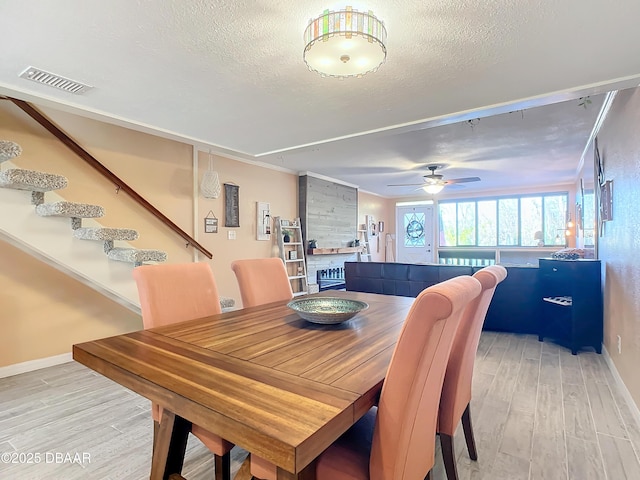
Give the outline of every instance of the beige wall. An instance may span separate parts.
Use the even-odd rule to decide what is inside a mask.
[[[0,353],[0,367],[70,352],[73,344],[89,340],[137,330],[143,327],[139,316],[72,278],[58,271],[5,242],[0,241]]]
[[[605,346],[636,403],[640,407],[640,376],[637,371],[640,360],[640,264],[637,260],[640,249],[640,187],[640,103],[640,88],[619,92],[598,136],[599,148],[604,164],[605,178],[613,181],[613,220],[605,223],[603,235],[598,239],[599,256],[603,264],[604,298],[605,319],[604,324],[604,336]],[[617,353],[617,335],[621,335],[622,345],[621,354]]]
[[[370,248],[372,256],[372,261],[385,261],[385,240],[386,234],[393,234],[395,227],[395,201],[391,199],[385,198],[375,195],[358,191],[358,224],[361,225],[365,223],[365,215],[373,215],[377,222],[383,221],[385,230],[382,234],[378,235],[374,238],[370,239]]]
[[[221,186],[225,183],[231,183],[239,186],[239,200],[240,228],[224,227],[225,220],[224,209],[224,187],[219,199],[209,199],[199,196],[199,220],[198,227],[200,244],[214,253],[214,258],[210,262],[216,278],[221,295],[232,297],[236,300],[236,304],[240,306],[241,302],[236,280],[230,268],[231,262],[236,259],[278,256],[277,249],[274,253],[275,235],[271,235],[271,241],[260,241],[256,239],[257,221],[257,201],[269,203],[272,218],[276,216],[292,219],[297,215],[297,197],[298,176],[232,160],[214,155],[214,170],[218,173]],[[210,210],[218,219],[219,233],[204,233],[204,219]],[[208,166],[209,153],[199,152],[199,177],[201,180]],[[228,231],[235,231],[236,240],[228,240]]]

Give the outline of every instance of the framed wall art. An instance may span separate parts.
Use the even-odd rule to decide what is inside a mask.
[[[613,204],[613,190],[613,180],[607,180],[601,187],[601,197],[600,195],[601,202],[600,206],[601,212],[601,218],[603,222],[605,222],[613,220]]]
[[[204,219],[204,233],[218,233],[218,219],[212,211],[210,210],[206,217]]]
[[[239,185],[224,183],[225,199],[224,197],[225,204],[225,227],[239,227]]]
[[[270,240],[271,231],[271,227],[270,204],[266,202],[257,202],[256,234],[256,239],[265,241],[266,240]]]

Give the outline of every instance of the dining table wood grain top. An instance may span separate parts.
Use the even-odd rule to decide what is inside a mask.
[[[283,301],[73,345],[73,359],[164,407],[166,413],[203,427],[252,453],[270,461],[278,466],[278,478],[313,478],[313,460],[374,405],[379,394],[400,330],[414,299],[410,298],[355,292],[333,291],[320,293],[313,296],[331,296],[365,301],[370,307],[344,323],[333,325],[314,324],[302,319]],[[155,450],[150,478],[168,478],[181,463],[157,457],[166,454]],[[168,423],[166,428],[161,428],[158,441],[173,441],[167,436],[180,434]]]

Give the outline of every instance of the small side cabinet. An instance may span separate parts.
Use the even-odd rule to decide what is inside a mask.
[[[603,337],[603,304],[601,286],[601,268],[600,261],[587,259],[569,260],[539,259],[539,281],[541,297],[539,341],[548,338],[570,349],[574,355],[583,347],[593,347],[597,353],[601,353]]]

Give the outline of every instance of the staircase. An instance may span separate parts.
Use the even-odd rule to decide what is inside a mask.
[[[12,244],[97,290],[128,308],[140,313],[137,290],[131,275],[131,266],[137,266],[150,262],[157,263],[166,261],[167,254],[161,250],[131,248],[126,242],[138,239],[138,231],[126,228],[105,228],[95,220],[105,215],[102,206],[66,201],[55,192],[67,187],[67,179],[60,175],[16,168],[10,161],[21,154],[22,148],[14,142],[0,140],[0,164],[11,167],[0,172],[0,203],[5,211],[0,217],[0,232]],[[223,308],[233,307],[233,299],[222,298],[221,303]],[[109,263],[95,246],[95,241],[103,243],[102,249]],[[45,203],[45,192],[49,201]],[[92,242],[78,242],[85,239]],[[115,242],[122,246],[115,247]]]

